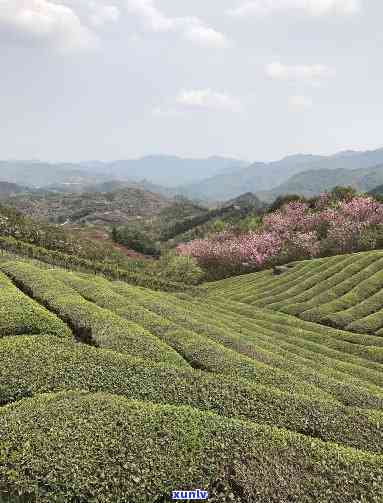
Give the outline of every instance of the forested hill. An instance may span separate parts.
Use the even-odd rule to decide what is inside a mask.
[[[292,177],[286,182],[280,185],[273,190],[269,191],[259,192],[258,195],[262,200],[269,202],[273,201],[276,197],[286,194],[298,194],[307,197],[311,197],[327,191],[331,191],[335,186],[348,186],[353,188],[360,192],[368,192],[379,185],[383,184],[383,164],[378,166],[351,170],[345,169],[329,169],[313,170],[300,173]]]
[[[102,224],[117,225],[126,223],[129,218],[139,216],[146,217],[156,215],[163,209],[171,205],[172,201],[158,194],[136,188],[127,187],[116,191],[101,193],[92,192],[86,193],[43,193],[23,195],[10,198],[5,202],[19,211],[34,218],[57,223]]]

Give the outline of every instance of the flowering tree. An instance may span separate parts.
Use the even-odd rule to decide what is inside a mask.
[[[362,249],[361,240],[366,231],[383,225],[383,204],[370,197],[358,196],[335,202],[327,194],[323,194],[317,199],[314,209],[302,201],[294,201],[287,204],[280,209],[264,217],[262,224],[257,231],[238,234],[224,232],[205,239],[197,240],[178,246],[177,253],[194,257],[203,268],[226,268],[231,271],[246,268],[258,269],[276,263],[314,257],[330,253],[346,253]],[[371,248],[375,240],[370,238]]]

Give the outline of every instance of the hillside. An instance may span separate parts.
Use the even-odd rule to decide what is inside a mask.
[[[375,151],[359,152],[341,152],[331,156],[299,155],[289,156],[279,161],[267,163],[256,163],[238,170],[218,175],[194,184],[190,184],[179,188],[179,192],[189,197],[202,198],[215,201],[220,200],[227,200],[238,196],[242,193],[249,191],[259,193],[273,189],[273,194],[262,194],[265,200],[270,200],[271,196],[277,195],[290,188],[291,184],[289,178],[304,172],[313,172],[318,170],[322,173],[328,173],[322,170],[353,170],[373,167],[383,163],[383,148]],[[348,185],[343,180],[338,183],[329,184],[329,189],[336,185]],[[287,188],[283,185],[278,187],[288,182]]]
[[[280,185],[271,191],[260,192],[257,194],[262,200],[271,202],[278,196],[286,194],[298,194],[307,197],[311,197],[330,190],[336,186],[349,186],[361,192],[368,192],[383,183],[383,164],[381,165],[368,168],[356,169],[323,169],[307,171],[303,172],[291,177],[288,181]]]
[[[120,225],[126,223],[129,219],[139,217],[151,217],[172,204],[170,200],[158,194],[131,187],[127,187],[109,192],[69,193],[41,193],[33,195],[17,196],[6,200],[6,204],[33,218],[58,223],[68,223],[102,225]]]
[[[375,187],[370,191],[370,194],[373,196],[380,196],[380,198],[383,194],[383,184]]]
[[[290,269],[277,277],[269,270],[264,272],[226,280],[208,286],[213,295],[230,295],[230,302],[236,303],[249,304],[254,308],[263,308],[296,316],[305,321],[313,322],[348,331],[379,336],[383,335],[383,273],[383,251],[377,251],[292,263]],[[366,335],[365,341],[374,341]]]
[[[28,189],[19,185],[13,183],[2,181],[0,181],[0,197],[1,199],[6,198],[13,195],[27,191]]]
[[[380,502],[383,498],[383,431],[383,337],[376,336],[383,327],[382,268],[383,252],[379,251],[293,263],[286,273],[278,277],[267,271],[209,284],[205,296],[178,295],[136,287],[123,282],[110,282],[100,277],[44,267],[9,256],[0,259],[0,440],[4,456],[0,456],[0,493],[7,497],[17,493],[30,500],[49,501],[88,500],[146,502],[170,501],[172,492],[179,489],[207,491],[212,502],[289,501],[315,503]],[[327,318],[336,317],[345,325],[346,307],[350,331],[330,327]]]
[[[246,193],[217,207],[210,208],[181,197],[176,197],[171,205],[163,209],[156,215],[151,217],[132,220],[125,225],[116,226],[113,230],[114,240],[139,252],[154,256],[166,256],[169,252],[174,253],[175,246],[179,243],[206,236],[218,229],[239,225],[243,227],[254,218],[264,211],[264,206],[258,198],[252,193]]]
[[[255,194],[248,192],[222,204],[215,208],[205,210],[196,215],[189,215],[182,220],[178,219],[174,222],[170,222],[163,229],[159,237],[162,242],[170,241],[169,245],[173,246],[177,243],[190,241],[197,238],[202,238],[217,230],[238,225],[243,227],[248,220],[261,214],[266,209],[264,205]]]

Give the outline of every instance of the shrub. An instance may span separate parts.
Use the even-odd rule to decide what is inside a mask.
[[[198,265],[196,260],[188,256],[173,256],[166,260],[162,272],[163,276],[171,281],[175,281],[192,285],[196,285],[201,282],[204,275],[203,270]]]
[[[37,394],[55,391],[78,390],[97,391],[122,395],[130,399],[177,405],[189,405],[201,410],[212,411],[222,416],[239,418],[285,428],[319,438],[378,453],[383,453],[382,440],[382,431],[378,424],[383,418],[383,413],[345,407],[336,403],[281,392],[271,387],[252,384],[243,379],[213,375],[191,369],[178,369],[114,352],[63,341],[53,336],[39,337],[18,337],[0,341],[0,355],[2,363],[0,370],[0,404],[4,404]]]
[[[383,390],[374,383],[382,384],[381,373],[371,373],[374,381],[370,382],[367,372],[358,365],[342,366],[340,370],[333,368],[338,366],[337,361],[327,360],[322,363],[317,361],[321,358],[311,359],[310,352],[302,354],[295,347],[290,345],[284,350],[280,348],[280,341],[275,341],[280,331],[287,336],[291,333],[288,329],[277,326],[271,322],[260,325],[229,314],[225,308],[220,308],[219,304],[209,302],[197,303],[184,302],[177,299],[163,300],[161,296],[153,293],[153,307],[161,305],[165,315],[181,326],[211,340],[221,344],[226,348],[253,359],[259,364],[267,365],[279,370],[288,372],[304,384],[310,384],[321,390],[329,397],[334,397],[342,403],[349,405],[383,409]]]
[[[182,366],[187,365],[180,355],[152,334],[137,324],[121,318],[110,311],[99,307],[81,297],[76,291],[63,283],[53,278],[49,271],[43,270],[29,264],[18,262],[6,262],[0,265],[0,268],[16,281],[19,285],[33,297],[53,311],[72,328],[77,338],[85,342],[118,351],[154,359],[156,361],[165,361]]]
[[[132,401],[112,395],[67,392],[51,395],[42,395],[7,406],[0,411],[0,491],[30,496],[30,501],[92,501],[145,503],[168,500],[172,490],[202,488],[209,491],[210,501],[255,501],[262,503],[273,501],[319,501],[323,503],[359,501],[379,502],[383,497],[383,457],[323,442],[284,430],[221,417],[187,407],[177,407]]]
[[[381,337],[364,334],[358,334],[341,330],[334,329],[314,323],[304,321],[300,319],[287,315],[283,313],[273,312],[263,309],[258,309],[253,306],[224,300],[220,302],[222,308],[245,316],[256,320],[257,324],[261,326],[270,326],[271,321],[274,324],[276,333],[285,334],[289,330],[296,334],[304,341],[306,340],[320,344],[325,347],[338,350],[344,353],[346,358],[349,355],[354,355],[363,359],[360,363],[364,366],[381,372],[381,363],[383,363],[383,338]]]
[[[1,296],[0,307],[0,338],[6,336],[11,336],[19,334],[43,334],[47,333],[64,337],[73,337],[70,329],[56,316],[45,309],[18,290],[6,276],[0,273],[0,292]]]
[[[65,268],[70,270],[74,270],[102,275],[110,279],[115,280],[125,281],[132,284],[149,288],[167,291],[185,291],[190,292],[196,295],[202,293],[199,288],[165,280],[154,274],[146,271],[137,272],[127,269],[122,268],[115,264],[110,264],[106,262],[100,262],[71,255],[66,254],[58,251],[54,251],[17,240],[12,237],[8,237],[0,236],[0,250],[2,254],[5,250],[12,253],[41,261],[51,265]]]
[[[102,306],[108,306],[110,310],[121,316],[137,322],[177,351],[192,367],[202,369],[211,372],[242,377],[252,382],[269,384],[287,391],[294,391],[315,396],[327,396],[326,392],[321,391],[314,386],[306,383],[302,383],[283,370],[277,369],[248,357],[237,352],[237,348],[228,348],[218,340],[213,340],[208,333],[193,330],[194,324],[189,321],[189,316],[187,312],[179,314],[176,307],[177,298],[171,297],[173,304],[169,309],[168,299],[165,294],[160,296],[160,301],[152,299],[150,291],[129,286],[124,283],[110,283],[98,278],[96,287],[88,278],[81,277],[63,272],[54,272],[55,276],[59,276],[62,281],[72,286],[86,298]]]

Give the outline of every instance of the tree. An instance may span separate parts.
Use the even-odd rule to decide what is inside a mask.
[[[189,256],[174,256],[167,260],[167,263],[163,269],[163,273],[166,279],[191,285],[196,285],[202,280],[204,273],[197,263],[195,259]]]
[[[287,204],[291,202],[305,202],[305,198],[304,197],[297,194],[284,194],[286,195],[281,195],[276,198],[273,203],[269,206],[268,211],[270,213],[274,212],[274,211],[278,210]]]
[[[357,195],[357,191],[353,188],[349,186],[346,187],[342,186],[337,186],[332,189],[332,190],[330,194],[332,198],[336,200],[337,201],[349,201],[356,197]]]
[[[112,231],[112,240],[117,243],[119,240],[119,235],[118,230],[116,226],[113,226]]]

